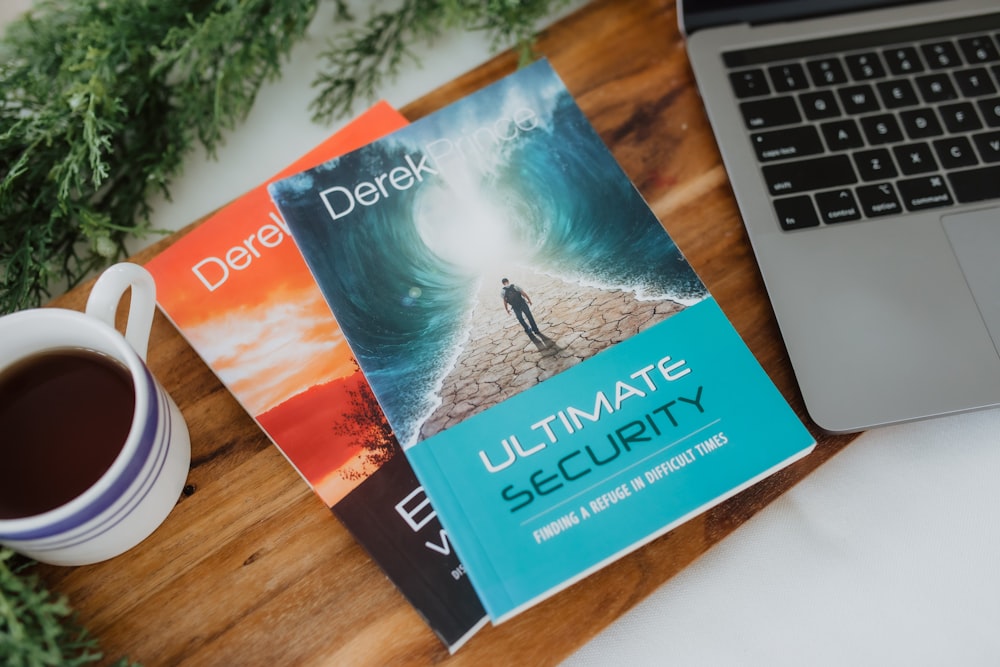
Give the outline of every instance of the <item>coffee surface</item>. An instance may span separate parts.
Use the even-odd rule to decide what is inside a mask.
[[[0,519],[20,518],[37,514],[59,507],[82,493],[97,481],[115,460],[128,437],[136,403],[132,379],[126,367],[109,356],[88,349],[66,348],[38,353],[20,360],[0,372]]]

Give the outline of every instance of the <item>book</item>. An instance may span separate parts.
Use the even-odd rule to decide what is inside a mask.
[[[493,622],[506,620],[809,453],[815,443],[604,144],[547,61],[542,60],[358,150],[272,184],[268,190],[289,227]]]
[[[434,511],[385,420],[313,278],[268,195],[265,182],[221,209],[146,264],[156,281],[158,306],[326,505],[333,511],[452,653],[487,622],[483,609]],[[406,119],[384,101],[369,109],[273,178],[295,173],[360,146],[406,124]]]

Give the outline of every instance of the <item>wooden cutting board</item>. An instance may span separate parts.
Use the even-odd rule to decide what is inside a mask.
[[[433,663],[547,665],[559,662],[855,438],[822,434],[807,418],[688,65],[673,3],[663,0],[603,0],[592,3],[551,27],[539,38],[538,52],[548,57],[583,110],[780,389],[819,440],[812,455],[499,627],[486,627],[452,657],[412,609],[164,317],[157,313],[150,349],[151,367],[185,414],[192,436],[193,457],[188,492],[159,530],[137,548],[109,562],[78,568],[38,567],[47,584],[65,593],[110,660],[124,655],[146,665],[369,665]],[[404,107],[404,115],[414,120],[511,72],[517,63],[509,52]],[[89,283],[56,300],[56,306],[83,309]],[[139,253],[133,260],[143,264],[186,230]]]

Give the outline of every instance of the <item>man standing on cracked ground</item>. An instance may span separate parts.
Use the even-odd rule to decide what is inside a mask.
[[[538,328],[529,307],[531,300],[528,294],[505,278],[503,278],[501,293],[505,310],[510,314],[512,309],[519,322],[528,336],[534,338],[533,334],[539,334]]]

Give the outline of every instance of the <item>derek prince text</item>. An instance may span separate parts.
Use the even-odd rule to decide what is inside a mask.
[[[335,185],[318,193],[332,219],[337,220],[350,214],[357,206],[370,207],[391,196],[396,192],[408,190],[429,176],[436,176],[446,171],[447,163],[456,160],[463,165],[474,159],[482,160],[484,155],[489,155],[492,147],[516,140],[523,134],[539,127],[540,122],[534,110],[525,107],[517,110],[509,118],[504,117],[455,139],[441,138],[426,144],[423,153],[418,159],[408,153],[404,158],[404,163],[365,181],[360,181],[349,187]]]
[[[706,412],[702,400],[703,386],[699,387],[658,404],[639,418],[620,426],[605,436],[606,444],[593,443],[575,449],[560,457],[551,469],[540,468],[532,471],[521,485],[508,484],[500,491],[504,501],[512,504],[509,511],[514,512],[531,504],[536,498],[550,494],[588,475],[596,469],[609,464],[624,453],[631,453],[636,445],[649,442],[681,424],[689,416]],[[628,380],[616,380],[612,392],[600,391],[596,392],[592,411],[570,405],[529,425],[536,443],[528,447],[523,446],[518,435],[512,434],[500,442],[500,456],[480,449],[479,457],[489,474],[498,473],[558,443],[561,437],[569,437],[584,430],[587,422],[594,423],[620,410],[624,402],[630,399],[643,399],[693,372],[686,362],[666,355],[653,364],[647,365],[628,375]]]

